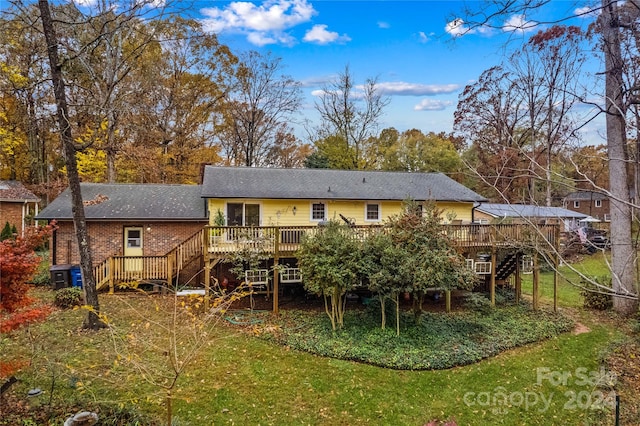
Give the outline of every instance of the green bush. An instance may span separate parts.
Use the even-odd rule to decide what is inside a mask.
[[[68,309],[82,304],[83,296],[82,290],[77,287],[72,287],[68,288],[64,288],[56,291],[54,301],[54,305],[59,308],[64,309]]]
[[[589,309],[602,310],[607,310],[613,307],[613,298],[611,294],[605,293],[606,289],[598,288],[594,282],[602,286],[609,288],[611,288],[611,278],[607,276],[599,276],[601,277],[582,278],[581,283],[582,287],[581,294],[584,300],[584,307]]]
[[[492,308],[490,299],[486,293],[471,292],[473,293],[466,294],[463,298],[463,306],[468,309],[475,311],[480,311],[482,312],[490,310]]]
[[[47,250],[42,252],[38,252],[38,254],[41,258],[41,261],[35,274],[31,280],[31,282],[37,286],[46,286],[51,284],[50,277],[50,269],[49,254]]]

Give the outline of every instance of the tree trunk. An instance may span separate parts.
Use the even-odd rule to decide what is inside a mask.
[[[65,86],[61,65],[58,59],[58,43],[51,16],[48,0],[39,0],[38,5],[40,10],[44,34],[46,40],[56,103],[57,117],[70,190],[72,197],[72,212],[75,231],[77,236],[85,297],[86,304],[92,307],[83,325],[85,328],[96,329],[104,326],[99,317],[99,305],[95,279],[93,273],[93,267],[83,203],[82,199],[75,152],[71,128],[68,118],[68,107],[66,99]]]
[[[620,296],[614,296],[614,308],[619,314],[630,315],[637,311],[637,291],[635,287],[635,267],[636,255],[632,242],[631,214],[627,165],[625,114],[626,108],[624,101],[623,63],[618,21],[619,13],[616,1],[602,0],[601,28],[602,32],[602,48],[604,53],[606,74],[605,87],[606,128],[610,183],[610,205],[611,221],[610,225],[612,276],[612,286],[615,294]]]

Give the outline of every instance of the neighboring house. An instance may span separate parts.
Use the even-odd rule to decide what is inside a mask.
[[[99,264],[111,256],[163,256],[192,235],[202,229],[208,222],[206,204],[200,195],[201,189],[198,185],[132,184],[112,184],[82,183],[81,188],[94,265]],[[71,202],[71,192],[67,189],[36,216],[38,220],[56,221],[58,227],[53,236],[51,259],[52,265],[80,263],[77,240],[72,219]]]
[[[601,221],[608,222],[610,221],[610,204],[608,196],[599,192],[582,190],[571,193],[566,196],[563,203],[565,208],[577,212],[590,216]]]
[[[579,222],[589,217],[587,214],[581,213],[558,207],[550,207],[533,205],[511,204],[504,204],[482,203],[476,210],[475,218],[478,222],[491,223],[532,223],[538,225],[561,225],[560,231],[571,231],[583,225]]]
[[[17,231],[18,235],[24,235],[25,228],[33,224],[33,218],[38,212],[40,199],[30,191],[20,182],[11,180],[9,181],[0,181],[0,229],[8,222],[10,226],[15,226]]]
[[[227,226],[296,226],[315,225],[327,220],[346,220],[355,225],[370,225],[381,224],[387,217],[400,213],[404,200],[411,199],[419,202],[433,201],[441,211],[444,223],[454,220],[466,223],[473,222],[473,206],[487,199],[441,173],[416,173],[315,169],[239,168],[205,166],[201,195],[207,199],[211,226],[221,211]]]

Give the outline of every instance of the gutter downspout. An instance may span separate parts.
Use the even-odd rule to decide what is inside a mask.
[[[475,223],[475,210],[482,205],[482,202],[477,202],[477,206],[474,201],[474,205],[471,210],[471,222],[474,223]]]

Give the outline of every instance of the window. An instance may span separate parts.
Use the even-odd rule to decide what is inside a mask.
[[[227,203],[227,226],[260,226],[260,204],[238,203]]]
[[[317,202],[312,204],[311,213],[311,220],[316,221],[321,221],[325,220],[326,216],[326,203],[321,202]]]
[[[602,200],[595,200],[595,207],[598,208],[602,207]]]
[[[573,207],[575,208],[579,208],[580,206],[580,202],[578,201],[574,201],[573,203]]]
[[[142,244],[141,241],[141,230],[137,229],[130,229],[128,230],[127,231],[127,247],[130,248],[140,248]]]
[[[378,204],[371,204],[367,203],[366,205],[365,218],[366,221],[380,221],[381,214],[380,213],[380,205]]]

